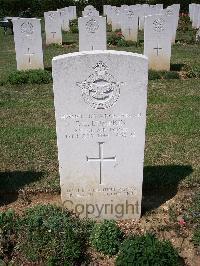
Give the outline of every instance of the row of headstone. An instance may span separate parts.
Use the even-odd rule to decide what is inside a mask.
[[[112,25],[112,31],[116,31],[117,29],[121,29],[123,35],[126,41],[127,40],[137,41],[138,29],[143,30],[145,23],[145,18],[150,15],[158,15],[158,14],[167,16],[168,18],[169,27],[171,28],[171,42],[175,44],[176,32],[178,25],[180,5],[174,5],[167,7],[169,8],[163,9],[163,4],[151,5],[145,4],[143,5],[135,5],[127,6],[129,5],[124,5],[120,7],[106,5],[104,8],[104,13],[107,17],[107,22]]]
[[[53,11],[45,12],[44,14],[45,22],[46,42],[47,45],[54,43],[55,44],[62,44],[62,31],[69,31],[70,29],[70,21],[77,18],[76,11],[76,6],[69,6],[71,7],[67,7],[60,9],[56,10],[58,11]]]
[[[17,67],[18,70],[37,69],[44,69],[43,58],[42,40],[41,31],[41,26],[40,19],[32,18],[12,18],[13,27]],[[47,45],[53,43],[62,44],[62,30],[69,30],[69,21],[76,18],[76,7],[72,6],[58,11],[52,11],[44,13],[45,21],[46,43]]]
[[[189,13],[190,19],[192,23],[192,27],[195,29],[199,29],[200,27],[200,4],[195,4],[193,3],[189,5]]]

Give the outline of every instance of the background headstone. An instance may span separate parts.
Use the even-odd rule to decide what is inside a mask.
[[[104,17],[92,17],[86,16],[88,17],[81,17],[78,19],[79,37],[79,51],[102,50],[106,50],[107,48],[106,27],[106,18]]]
[[[25,19],[27,18],[17,18],[19,19],[14,19],[12,20],[13,26],[15,46],[17,66],[18,71],[19,70],[38,69],[42,69],[44,68],[43,61],[42,40],[41,33],[41,28],[40,19],[31,18]]]
[[[148,56],[149,62],[149,68],[155,70],[170,70],[171,47],[171,29],[169,26],[169,21],[167,16],[163,15],[151,15],[153,16],[148,16],[145,18],[144,37],[144,55]]]
[[[67,32],[68,31],[70,30],[70,25],[69,27],[70,19],[68,8],[61,8],[63,9],[58,9],[58,12],[60,12],[61,22],[61,26],[62,30]]]
[[[129,9],[124,10],[122,14],[121,27],[122,33],[125,39],[125,40],[129,40],[137,42],[138,30],[138,23],[139,17],[137,11],[132,9],[133,8],[129,8]]]
[[[60,15],[61,14],[57,11],[50,11],[44,13],[45,23],[46,41],[47,46],[49,44],[55,43],[56,44],[62,44],[62,34],[61,27],[62,23]]]

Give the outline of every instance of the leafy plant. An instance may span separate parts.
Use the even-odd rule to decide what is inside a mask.
[[[76,19],[71,21],[70,22],[70,32],[73,33],[78,33],[79,32],[78,27],[78,20]]]
[[[135,44],[135,42],[131,41],[126,41],[124,38],[124,37],[121,32],[117,30],[116,32],[110,34],[110,36],[108,38],[108,45],[120,46],[127,47],[131,46]]]
[[[149,80],[165,79],[179,79],[180,77],[178,72],[174,71],[161,71],[149,70]]]
[[[200,78],[200,66],[196,65],[192,66],[193,67],[189,66],[188,67],[186,70],[186,76],[189,78],[197,78],[195,79]]]
[[[124,241],[120,249],[119,254],[116,260],[116,265],[119,266],[127,265],[138,266],[148,265],[165,266],[174,266],[178,265],[178,254],[169,241],[160,241],[151,234],[147,234],[142,236],[131,236]]]
[[[105,220],[101,223],[97,224],[96,223],[91,233],[90,240],[91,245],[98,251],[103,253],[107,255],[114,255],[118,253],[119,247],[124,236],[123,232],[119,228],[114,220]]]
[[[51,82],[52,82],[52,77],[50,72],[45,70],[28,70],[26,71],[15,71],[9,74],[7,81],[9,83],[13,85],[30,84],[47,84]]]
[[[148,77],[149,80],[155,80],[163,78],[162,77],[161,72],[153,70],[149,70]]]
[[[163,76],[163,79],[179,79],[180,77],[178,72],[174,71],[164,71],[162,72]]]
[[[199,228],[197,229],[196,229],[194,233],[193,237],[192,241],[193,240],[194,245],[200,246],[200,228]]]
[[[41,262],[45,264],[56,265],[73,265],[76,263],[81,263],[87,261],[88,257],[86,252],[90,232],[92,224],[86,220],[81,221],[77,218],[71,216],[69,212],[61,208],[51,205],[38,205],[38,206],[28,209],[20,221],[19,242],[19,249],[24,256],[29,260],[33,262]]]
[[[12,252],[16,242],[16,231],[18,218],[14,212],[13,210],[9,210],[5,212],[0,212],[0,259],[2,259],[2,260],[8,257],[9,257]]]

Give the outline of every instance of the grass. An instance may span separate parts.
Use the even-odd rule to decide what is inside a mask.
[[[1,171],[0,178],[2,180],[0,190],[15,190],[21,187],[38,189],[42,190],[51,189],[59,190],[59,182],[54,111],[53,100],[52,84],[34,85],[26,85],[20,86],[7,84],[0,87],[0,121],[1,125],[0,130],[0,141],[1,147],[0,154],[1,158],[0,167]],[[199,148],[199,116],[198,107],[199,109],[200,85],[198,79],[190,79],[186,80],[154,80],[149,82],[145,159],[145,167],[173,166],[178,166],[182,167],[189,166],[192,170],[186,171],[187,175],[182,174],[185,180],[179,181],[185,184],[195,184],[199,181],[197,178],[200,173],[197,156]],[[188,64],[192,66],[199,65],[200,59],[200,52],[198,44],[187,44],[186,41],[192,39],[196,33],[193,30],[186,33],[178,31],[178,41],[185,39],[185,43],[181,42],[174,45],[172,49],[172,58],[171,60],[173,67],[177,68],[181,65]],[[12,35],[8,34],[4,36],[2,29],[0,32],[0,74],[1,80],[7,77],[16,67],[14,45]],[[44,47],[44,58],[45,68],[51,70],[51,61],[54,56],[61,54],[78,51],[78,34],[64,33],[63,38],[64,42],[64,46],[54,46]],[[15,182],[10,186],[6,186],[6,182],[10,177],[15,178],[19,178],[20,173],[28,174],[35,173],[40,176],[36,182],[34,177],[32,182],[24,183],[20,185]],[[140,46],[122,47],[118,47],[115,49],[142,53],[143,49],[143,32],[139,32]],[[149,178],[149,174],[143,178]]]

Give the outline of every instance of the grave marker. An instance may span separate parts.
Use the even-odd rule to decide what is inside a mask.
[[[107,49],[106,30],[106,18],[104,17],[81,17],[78,19],[79,35],[79,51],[100,50],[105,50]]]
[[[16,54],[17,68],[19,70],[38,69],[42,69],[44,68],[43,61],[42,40],[41,35],[41,28],[40,19],[30,18],[17,18],[19,19],[14,19],[12,20],[13,24],[14,35],[15,47]]]
[[[92,51],[62,55],[54,58],[52,63],[54,86],[54,97],[59,165],[62,203],[65,207],[77,213],[82,217],[87,217],[97,219],[139,219],[141,212],[143,169],[145,137],[147,97],[148,67],[147,58],[141,55],[131,53],[115,51]]]
[[[145,17],[144,39],[144,54],[148,57],[149,61],[149,68],[155,70],[170,70],[171,47],[171,29],[169,26],[169,21],[166,15],[153,15]]]
[[[62,44],[62,34],[61,27],[62,23],[59,11],[50,11],[44,13],[45,23],[46,40],[46,44],[48,45],[53,43],[56,44]]]

